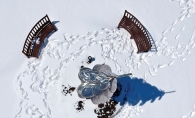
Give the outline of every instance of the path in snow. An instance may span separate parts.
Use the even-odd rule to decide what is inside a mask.
[[[105,62],[113,62],[115,66],[115,70],[116,74],[122,74],[131,72],[135,70],[139,70],[144,63],[147,64],[147,69],[144,73],[140,73],[146,80],[147,76],[155,76],[159,70],[173,65],[176,59],[180,59],[181,61],[185,61],[187,56],[191,53],[191,51],[195,46],[195,29],[189,42],[185,45],[181,45],[179,38],[181,34],[186,28],[185,24],[174,38],[178,42],[177,46],[170,45],[169,41],[166,37],[166,34],[173,31],[176,26],[179,22],[185,20],[183,19],[188,16],[185,15],[176,20],[169,29],[165,30],[162,34],[162,39],[155,42],[158,52],[152,52],[136,54],[137,50],[134,40],[130,40],[130,36],[126,31],[122,30],[102,28],[100,31],[89,32],[88,34],[84,35],[75,35],[63,34],[64,38],[64,41],[53,39],[49,41],[45,48],[43,48],[42,52],[39,59],[30,59],[27,63],[26,68],[22,68],[20,73],[17,78],[16,83],[20,93],[21,99],[19,106],[20,107],[18,112],[15,116],[15,118],[20,118],[24,112],[31,117],[35,117],[39,116],[41,117],[52,118],[52,109],[48,100],[48,96],[50,93],[49,89],[57,82],[63,77],[63,73],[66,72],[67,67],[70,63],[79,58],[90,49],[96,45],[100,47],[101,51],[101,55]],[[125,116],[131,117],[138,114],[144,111],[138,106],[130,106],[126,104],[122,106],[120,112],[116,117],[120,117]],[[29,95],[35,92],[39,93],[36,97],[40,96],[45,107],[44,111],[42,110],[33,103],[34,101],[29,102]],[[167,62],[166,60],[158,62],[153,63],[152,59],[159,56],[169,58],[170,58],[171,62]],[[118,55],[120,54],[126,55],[128,57],[126,59],[120,58]],[[26,84],[26,79],[29,79],[30,83]],[[58,66],[53,67],[53,62]],[[73,47],[77,44],[78,48]],[[51,63],[46,63],[51,61],[52,60],[52,63]],[[126,65],[124,68],[122,64]],[[27,88],[30,87],[30,90]],[[193,114],[194,112],[190,113]]]
[[[182,33],[189,27],[185,24],[181,27],[179,32],[176,33],[175,37],[171,41],[177,42],[177,46],[171,45],[170,40],[167,36],[170,32],[174,32],[178,28],[177,26],[193,13],[194,13],[195,9],[195,0],[177,0],[179,3],[182,10],[181,16],[173,22],[171,26],[161,34],[162,38],[161,40],[155,39],[158,52],[154,52],[144,53],[137,54],[137,49],[134,41],[129,39],[130,35],[126,32],[124,30],[120,30],[103,28],[99,31],[90,32],[85,35],[75,35],[63,34],[65,40],[58,40],[54,39],[49,41],[45,48],[43,50],[40,59],[29,59],[25,68],[21,68],[16,80],[15,84],[17,89],[17,92],[21,98],[19,105],[18,111],[15,115],[15,118],[21,118],[25,113],[30,117],[34,117],[51,118],[53,114],[51,103],[47,101],[50,94],[50,90],[55,86],[55,83],[59,82],[63,77],[69,64],[79,58],[88,51],[95,46],[100,46],[102,58],[107,62],[111,62],[114,63],[115,67],[114,71],[118,74],[128,73],[131,72],[138,71],[144,63],[148,66],[145,72],[138,75],[143,77],[146,81],[148,76],[155,76],[159,70],[169,67],[175,64],[176,60],[186,61],[187,57],[195,46],[195,28],[190,40],[189,38],[184,40],[189,40],[187,44],[182,45],[181,39]],[[120,113],[117,113],[116,117],[132,117],[137,115],[143,112],[143,109],[138,106],[130,106],[126,104],[119,109]],[[195,116],[195,108],[192,104],[192,110],[188,114],[183,116],[183,118],[189,118]],[[164,60],[161,61],[155,60],[155,57],[162,57],[169,58],[170,61]],[[32,97],[40,97],[41,99],[39,102],[35,101]],[[126,55],[126,58],[121,58],[119,55],[121,54]],[[38,106],[40,102],[45,108]],[[75,48],[76,44],[79,48]],[[55,63],[58,66],[54,66]],[[77,50],[72,50],[74,48]]]

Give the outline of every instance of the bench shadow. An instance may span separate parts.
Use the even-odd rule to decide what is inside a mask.
[[[148,51],[153,52],[157,52],[158,51],[154,40],[152,36],[149,31],[145,28],[148,33],[149,37],[150,37],[150,41],[152,46],[150,50]]]
[[[49,41],[48,40],[50,36],[56,32],[57,31],[54,31],[49,34],[47,36],[44,40],[44,41],[41,45],[40,49],[39,50],[39,54],[38,58],[41,59],[43,54],[43,51],[41,51],[45,48]]]
[[[57,30],[58,32],[58,28],[54,25],[56,24],[60,22],[61,21],[52,21],[52,23],[55,27]]]
[[[161,99],[165,94],[166,93],[171,93],[176,91],[166,92],[164,92],[164,91],[157,88],[158,87],[153,86],[146,82],[142,79],[134,78],[130,78],[129,76],[125,76],[127,77],[117,78],[117,89],[115,93],[113,94],[112,99],[113,100],[119,103],[121,106],[125,104],[126,103],[133,106],[138,105],[142,106],[143,105],[147,102],[150,101],[152,104],[158,97],[158,100],[162,100]]]
[[[54,24],[61,22],[59,21],[52,21],[52,24],[56,25]]]
[[[45,48],[49,41],[48,40],[51,35],[57,31],[58,31],[58,28],[54,25],[56,24],[60,22],[61,21],[52,21],[52,23],[57,30],[52,32],[49,34],[47,36],[44,40],[44,41],[41,45],[39,52],[39,57],[38,55],[39,59],[42,58],[43,51],[41,51]]]

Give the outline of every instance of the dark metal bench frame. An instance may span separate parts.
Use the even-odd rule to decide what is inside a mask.
[[[130,39],[134,39],[138,49],[138,52],[136,53],[143,52],[148,52],[151,48],[152,47],[151,42],[151,38],[147,30],[146,29],[137,18],[130,13],[129,13],[126,9],[123,17],[118,25],[118,29],[122,27],[123,28],[127,30],[131,35]]]
[[[29,33],[26,39],[24,44],[22,53],[28,57],[28,58],[33,57],[34,57],[38,58],[41,46],[41,45],[44,41],[45,38],[51,33],[57,31],[56,27],[51,22],[47,14],[46,16],[45,16],[36,23]],[[39,44],[36,43],[37,40],[39,40]]]

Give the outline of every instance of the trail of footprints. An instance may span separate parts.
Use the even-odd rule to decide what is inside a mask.
[[[191,118],[195,116],[195,102],[192,107],[193,108],[188,115],[185,115],[181,117],[183,118]]]
[[[115,118],[130,118],[135,117],[142,113],[143,113],[143,109],[139,108],[139,106],[129,106],[128,103],[126,103],[122,106],[124,107],[121,107],[117,113],[116,112]]]
[[[56,81],[60,79],[63,75],[62,73],[66,67],[67,64],[77,58],[82,54],[88,49],[94,45],[100,45],[102,50],[101,54],[104,59],[113,61],[115,65],[115,68],[119,74],[127,73],[123,69],[120,64],[120,61],[124,61],[126,63],[126,67],[130,70],[127,72],[130,72],[135,69],[139,69],[142,63],[146,63],[148,66],[148,72],[142,73],[146,79],[146,75],[155,76],[159,69],[165,68],[174,64],[175,60],[179,58],[181,61],[185,61],[186,56],[190,54],[193,47],[195,47],[195,30],[189,43],[184,47],[180,44],[175,47],[168,44],[168,40],[166,39],[165,34],[170,31],[168,30],[162,33],[162,38],[159,43],[156,40],[156,44],[158,48],[158,52],[152,52],[136,54],[136,45],[128,38],[130,37],[127,33],[125,34],[120,31],[115,29],[111,30],[102,27],[102,30],[89,33],[86,35],[80,35],[72,36],[67,34],[63,34],[64,36],[64,41],[55,40],[57,39],[50,40],[43,52],[40,59],[35,59],[28,62],[27,69],[20,74],[17,78],[17,82],[20,86],[21,96],[20,109],[18,113],[16,114],[15,118],[20,118],[21,114],[24,110],[24,104],[28,103],[28,94],[23,87],[23,80],[26,75],[32,75],[32,80],[33,82],[30,87],[33,92],[37,92],[46,95],[43,101],[47,109],[47,113],[43,113],[34,105],[29,105],[27,114],[31,116],[35,113],[48,118],[51,118],[52,114],[52,111],[47,102],[47,97],[49,93],[48,88],[53,86]],[[153,56],[166,56],[172,58],[172,61],[168,63],[167,62],[155,64],[150,64],[150,58]],[[49,66],[43,67],[42,65],[48,56],[49,57],[57,60],[56,63],[60,64],[55,70]],[[73,45],[80,41],[87,41],[87,43],[79,47],[78,51],[72,52],[69,56],[65,56],[65,52],[70,50]],[[127,59],[123,60],[119,59],[116,55],[119,53],[126,54],[130,55]],[[97,38],[102,35],[105,35],[106,38]],[[183,52],[178,52],[177,49],[183,49]],[[175,26],[178,21],[174,21],[173,26]],[[181,31],[185,31],[185,25],[181,30]],[[179,33],[176,37],[178,37],[179,39]]]

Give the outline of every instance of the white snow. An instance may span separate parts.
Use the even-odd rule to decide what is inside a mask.
[[[104,1],[78,0],[65,1],[59,0],[32,0],[22,0],[18,1],[10,0],[1,0],[0,9],[0,29],[1,35],[0,52],[1,56],[0,63],[0,87],[1,85],[0,94],[0,117],[7,118],[35,118],[39,117],[44,118],[95,118],[98,116],[94,113],[94,109],[98,108],[97,105],[92,104],[90,100],[78,98],[76,91],[66,96],[62,94],[62,85],[77,87],[80,83],[78,77],[78,73],[81,65],[90,68],[97,64],[101,64],[105,63],[111,67],[115,74],[133,73],[130,80],[126,83],[128,87],[126,88],[129,92],[126,102],[122,105],[118,104],[116,112],[113,116],[117,118],[191,118],[195,116],[195,95],[193,90],[195,90],[194,68],[195,52],[194,48],[195,46],[195,0],[149,0],[145,1],[141,0],[108,0]],[[58,30],[47,39],[48,42],[42,50],[39,59],[32,58],[28,59],[22,52],[23,45],[27,35],[33,26],[47,13],[51,21],[60,21],[55,24]],[[123,16],[125,9],[133,14],[147,29],[154,40],[153,51],[137,54],[137,48],[134,40],[130,39],[130,34],[122,28],[118,31],[117,26]],[[78,112],[75,108],[75,104],[80,100],[84,100],[84,110]],[[96,59],[90,64],[86,64],[88,55]],[[156,94],[159,92],[166,92],[160,97]],[[122,82],[124,78],[120,78]]]

